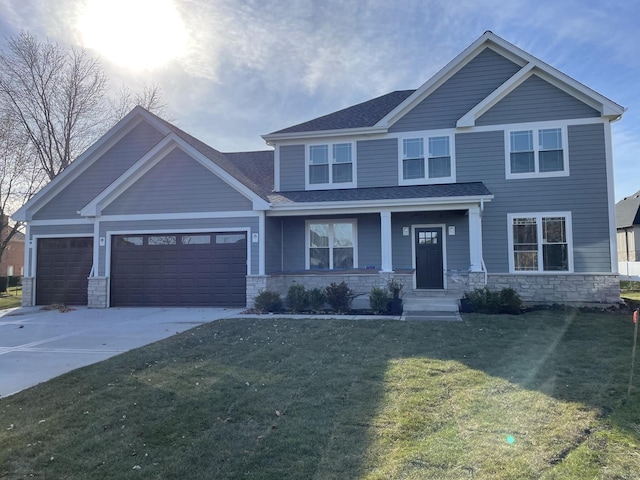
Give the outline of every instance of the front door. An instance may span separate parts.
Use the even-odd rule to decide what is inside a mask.
[[[415,229],[415,235],[414,240],[415,244],[416,280],[416,287],[419,289],[444,289],[443,276],[443,227],[421,227]]]

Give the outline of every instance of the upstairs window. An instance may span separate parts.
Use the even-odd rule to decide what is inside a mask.
[[[400,145],[401,173],[401,184],[439,183],[453,181],[452,140],[450,136],[426,136],[428,137],[403,138]]]
[[[308,170],[307,184],[308,188],[343,188],[355,186],[354,177],[354,149],[352,143],[335,143],[331,144],[310,145],[308,148],[307,166]]]
[[[565,130],[561,128],[549,128],[545,129],[533,129],[512,131],[508,132],[506,141],[508,150],[507,167],[507,178],[523,178],[541,176],[559,176],[568,175]]]

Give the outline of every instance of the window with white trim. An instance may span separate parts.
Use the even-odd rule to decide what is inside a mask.
[[[507,158],[507,178],[521,178],[541,176],[562,176],[568,174],[568,158],[566,146],[567,142],[566,135],[566,128],[552,128],[525,129],[506,132]]]
[[[550,213],[548,214],[512,214],[508,216],[509,225],[510,261],[510,272],[569,272],[573,270],[573,259],[571,231],[571,213]]]
[[[309,145],[307,151],[307,183],[309,187],[325,187],[329,186],[340,187],[346,187],[355,186],[354,177],[354,148],[353,143],[330,143],[328,144]]]
[[[306,268],[323,270],[330,269],[347,269],[356,268],[357,264],[356,220],[319,220],[307,222],[307,251]]]
[[[452,137],[448,135],[431,136],[410,138],[402,138],[400,143],[401,173],[401,184],[434,183],[448,181],[452,181],[454,165],[452,153]]]

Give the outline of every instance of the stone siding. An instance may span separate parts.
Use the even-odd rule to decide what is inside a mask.
[[[35,277],[22,277],[22,295],[21,304],[23,307],[27,307],[34,306],[34,287]]]
[[[503,288],[512,288],[518,292],[524,302],[535,304],[620,304],[620,289],[619,278],[617,274],[590,275],[586,274],[558,275],[524,275],[488,274],[488,287],[494,290],[499,290]]]
[[[248,309],[253,307],[255,297],[263,290],[267,289],[267,284],[268,276],[248,275],[246,278],[246,305]]]
[[[108,277],[89,277],[88,282],[88,308],[106,308],[110,305],[107,304]]]

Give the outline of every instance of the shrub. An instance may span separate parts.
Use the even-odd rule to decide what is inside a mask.
[[[482,288],[476,288],[474,291],[465,293],[462,300],[463,303],[468,303],[469,309],[473,312],[489,314],[500,314],[505,313],[512,314],[516,314],[520,313],[522,306],[522,300],[516,291],[510,288],[505,288],[500,291],[492,291],[486,286]]]
[[[393,299],[397,299],[401,298],[402,294],[403,287],[404,285],[400,282],[394,279],[391,279],[387,284],[387,288]]]
[[[391,301],[391,297],[387,290],[375,287],[371,291],[369,297],[370,307],[374,313],[378,314],[387,312],[389,303]]]
[[[307,292],[308,298],[308,302],[311,310],[316,313],[321,311],[326,301],[325,293],[324,289],[320,288],[313,288]]]
[[[21,277],[19,276],[8,276],[8,282],[7,286],[10,287],[17,287],[21,285]]]
[[[289,287],[286,298],[286,302],[289,309],[293,312],[300,312],[308,310],[309,302],[309,295],[304,286],[301,284],[294,283]]]
[[[354,297],[353,292],[344,281],[337,284],[333,282],[325,289],[325,294],[326,300],[329,304],[334,312],[339,313],[345,313],[349,311]]]
[[[276,292],[268,290],[260,290],[254,301],[254,309],[260,313],[279,312],[283,310],[283,306],[282,301],[279,294]]]

